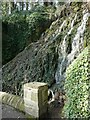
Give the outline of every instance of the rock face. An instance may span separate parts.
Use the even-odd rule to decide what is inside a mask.
[[[72,63],[72,62],[87,45],[90,39],[89,28],[89,26],[90,14],[88,11],[87,7],[81,3],[76,3],[78,4],[73,3],[70,5],[66,5],[60,14],[57,15],[57,19],[52,23],[49,29],[47,29],[45,33],[44,32],[38,42],[36,42],[32,43],[28,46],[11,61],[5,65],[3,66],[2,70],[3,70],[2,74],[3,84],[3,91],[11,92],[14,94],[23,95],[23,90],[22,85],[25,83],[33,81],[44,82],[48,83],[49,87],[50,87],[54,84],[59,85],[59,86],[62,90],[63,82],[65,79],[65,74],[67,66]],[[67,10],[68,8],[68,12]]]

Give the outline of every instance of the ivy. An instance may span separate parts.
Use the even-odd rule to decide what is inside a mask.
[[[89,98],[89,86],[90,84],[87,83],[89,83],[89,79],[87,75],[88,73],[89,66],[88,62],[89,52],[89,47],[87,47],[79,56],[76,60],[74,60],[72,64],[67,68],[66,75],[65,85],[64,86],[66,94],[67,100],[66,102],[63,110],[66,118],[84,118],[82,117],[86,118],[90,117],[90,114],[88,110],[89,110],[89,102],[88,104]]]

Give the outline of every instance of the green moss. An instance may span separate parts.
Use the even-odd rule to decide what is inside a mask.
[[[86,28],[84,35],[84,48],[88,46],[89,44],[90,46],[90,17],[89,17]]]
[[[82,8],[83,2],[78,2],[78,0],[75,1],[77,2],[72,2],[71,5],[71,7],[74,13],[75,12],[76,14],[77,11],[84,10]]]
[[[89,50],[89,47],[87,47],[78,57],[67,69],[66,74],[65,86],[64,86],[66,94],[66,96],[67,100],[65,105],[64,108],[65,117],[70,118],[79,118],[77,117],[84,118],[82,117],[87,118],[90,116],[89,109],[89,103],[88,105],[89,97],[89,84],[90,86],[88,75],[89,64],[88,61],[89,54],[90,54],[88,50]]]
[[[39,119],[32,116],[28,114],[25,115],[28,120],[33,120],[31,119],[35,120],[39,120]]]

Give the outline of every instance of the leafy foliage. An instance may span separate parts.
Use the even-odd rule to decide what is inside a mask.
[[[89,47],[87,47],[71,65],[67,68],[66,75],[65,88],[66,96],[67,100],[65,105],[64,108],[65,117],[68,118],[85,118],[90,117],[89,108],[89,88],[90,84],[88,75],[89,71],[88,72],[89,68],[88,58],[89,56]]]
[[[90,16],[87,23],[86,31],[85,29],[84,43],[84,47],[88,46],[89,44],[90,46],[90,33],[89,35],[90,31]]]
[[[17,12],[14,12],[10,15],[3,18],[3,22],[2,25],[3,25],[2,34],[3,38],[2,36],[3,41],[2,46],[3,44],[3,48],[2,52],[3,50],[2,56],[3,54],[3,64],[7,63],[9,61],[25,48],[25,46],[26,46],[32,42],[33,42],[37,41],[40,37],[42,33],[43,32],[48,28],[51,23],[50,19],[49,21],[49,17],[45,12],[45,14],[41,12],[26,12],[28,11],[24,12],[20,12],[16,11]],[[44,11],[43,9],[46,9],[42,7],[42,11]]]

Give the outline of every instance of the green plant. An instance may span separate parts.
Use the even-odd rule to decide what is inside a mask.
[[[18,53],[22,51],[26,46],[32,42],[36,42],[40,37],[43,32],[50,26],[51,22],[49,19],[49,16],[45,13],[46,14],[42,14],[42,12],[28,12],[23,11],[25,12],[19,11],[21,12],[16,11],[16,12],[14,11],[11,15],[4,17],[3,16],[2,29],[2,57],[3,55],[2,63],[5,64],[15,57]],[[38,10],[37,11],[40,9],[38,7]],[[46,9],[44,8],[43,8],[44,10]]]
[[[72,64],[67,68],[66,75],[65,86],[64,86],[66,94],[66,98],[67,100],[66,102],[63,110],[66,118],[86,118],[90,117],[89,106],[89,89],[90,85],[88,73],[89,67],[89,60],[88,62],[89,54],[90,54],[89,47],[85,48],[84,50]]]

